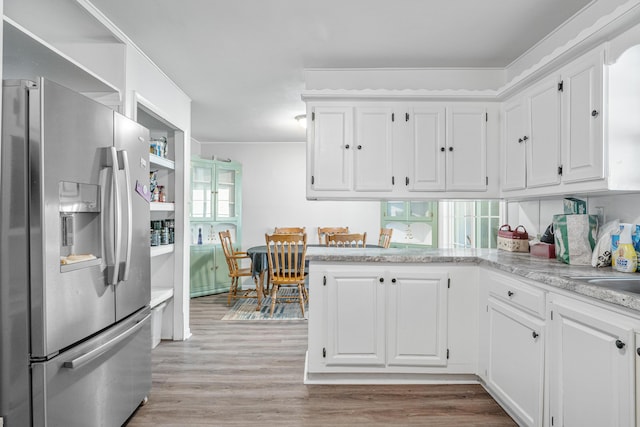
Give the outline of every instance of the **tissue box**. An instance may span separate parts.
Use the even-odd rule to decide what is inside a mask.
[[[564,210],[564,214],[587,214],[586,202],[582,200],[574,198],[565,198],[563,202]]]
[[[530,246],[530,254],[534,256],[545,258],[555,258],[555,245],[546,243],[538,243]]]

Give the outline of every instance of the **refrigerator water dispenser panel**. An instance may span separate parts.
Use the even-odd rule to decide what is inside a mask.
[[[59,183],[60,238],[61,271],[65,272],[100,264],[102,241],[100,211],[101,213],[100,190],[100,185],[63,181]]]

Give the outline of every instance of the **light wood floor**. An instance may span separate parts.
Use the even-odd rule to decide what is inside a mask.
[[[515,426],[514,422],[479,385],[328,386],[303,384],[303,369],[307,339],[306,321],[220,321],[227,310],[226,294],[191,299],[191,338],[184,342],[163,342],[153,350],[153,383],[148,403],[138,409],[128,423],[128,427],[151,426],[254,426],[258,425],[299,426],[440,426]]]

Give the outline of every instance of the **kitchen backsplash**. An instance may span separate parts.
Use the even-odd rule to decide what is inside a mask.
[[[511,225],[523,225],[532,237],[543,233],[546,228],[553,221],[553,215],[563,213],[563,198],[556,199],[545,199],[533,201],[507,202],[507,222]],[[617,218],[623,222],[640,223],[640,194],[631,194],[591,197],[576,197],[586,201],[589,214],[601,214],[598,208],[602,208],[605,223]]]

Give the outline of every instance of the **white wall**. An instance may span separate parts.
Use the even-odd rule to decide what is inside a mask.
[[[308,234],[309,243],[317,243],[317,226],[348,226],[355,232],[367,232],[367,242],[377,243],[380,225],[380,203],[367,201],[308,201],[305,194],[306,178],[305,143],[202,143],[201,148],[201,157],[208,158],[214,155],[240,162],[243,166],[242,189],[242,238],[241,247],[245,249],[252,246],[264,244],[264,234],[272,232],[275,226],[305,226]]]

